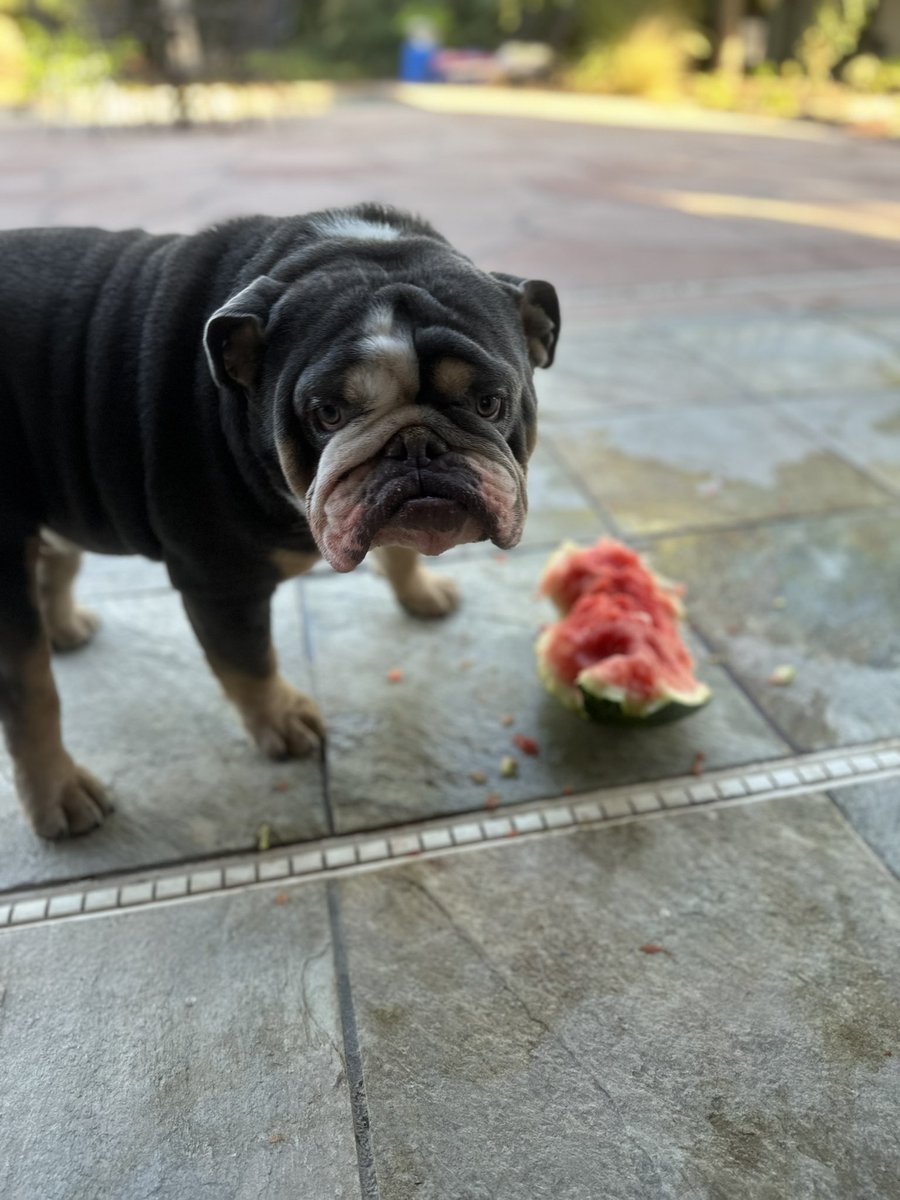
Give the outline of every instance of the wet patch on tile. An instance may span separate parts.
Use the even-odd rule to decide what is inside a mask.
[[[894,490],[900,489],[900,391],[849,396],[841,394],[781,403],[778,409],[792,420],[827,437],[845,457]]]
[[[546,694],[537,680],[533,644],[540,624],[553,616],[549,606],[533,596],[546,556],[522,552],[502,563],[492,559],[451,564],[463,596],[462,610],[442,623],[421,623],[402,614],[383,580],[364,575],[316,580],[305,588],[314,647],[316,692],[329,724],[328,761],[330,798],[340,833],[438,814],[489,808],[494,805],[609,784],[631,782],[687,772],[701,751],[710,769],[786,753],[787,747],[719,667],[700,657],[699,673],[714,688],[715,698],[706,709],[681,722],[647,729],[627,729],[584,722]],[[538,755],[523,754],[512,740],[518,733],[537,740]],[[502,759],[514,757],[514,774],[503,774]]]
[[[889,1196],[900,1146],[896,1120],[898,1070],[900,893],[872,864],[825,797],[807,797],[580,833],[347,880],[341,888],[379,1178],[384,1192],[433,1200],[529,1196],[549,1200],[740,1195],[753,1200],[788,1194],[840,1200],[849,1195]]]
[[[67,1200],[74,1196],[291,1196],[351,1196],[359,1191],[348,1091],[345,1081],[324,886],[307,886],[277,906],[271,892],[227,897],[99,921],[91,920],[4,934],[3,949],[4,1000],[0,1042],[6,1072],[0,1106],[0,1193],[23,1200]],[[101,1129],[105,1151],[96,1153]]]
[[[110,596],[92,603],[103,623],[95,641],[81,651],[54,659],[54,670],[62,700],[64,737],[70,753],[109,785],[118,809],[101,828],[84,837],[54,844],[41,841],[30,830],[13,791],[10,760],[0,759],[0,809],[5,828],[0,854],[0,886],[6,888],[255,847],[260,825],[269,824],[273,843],[323,835],[327,829],[319,761],[273,763],[251,745],[234,710],[223,698],[190,629],[176,593]],[[277,595],[274,611],[275,638],[284,672],[299,688],[309,688],[296,586],[286,584]]]
[[[547,434],[563,461],[575,472],[593,497],[626,532],[649,533],[684,527],[698,528],[796,513],[808,513],[889,503],[891,498],[886,491],[807,434],[764,409],[689,408],[674,415],[661,412],[620,414]]]
[[[800,749],[814,749],[893,736],[900,727],[900,627],[897,620],[897,598],[900,593],[900,515],[894,510],[782,524],[751,530],[664,539],[654,544],[653,559],[664,573],[686,580],[690,588],[692,616],[763,708]],[[793,676],[778,683],[773,674],[779,666],[792,668]]]

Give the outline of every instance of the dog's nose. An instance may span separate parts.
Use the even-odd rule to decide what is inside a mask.
[[[433,431],[423,426],[410,426],[399,431],[385,447],[384,456],[396,460],[411,461],[421,468],[447,451],[447,446]]]

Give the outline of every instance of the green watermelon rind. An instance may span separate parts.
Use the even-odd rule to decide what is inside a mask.
[[[630,703],[626,690],[610,685],[598,685],[597,681],[583,678],[589,673],[583,671],[576,681],[585,715],[595,722],[643,725],[655,725],[668,723],[690,716],[708,704],[712,695],[711,688],[699,682],[697,688],[687,692],[667,689],[650,703]]]
[[[545,689],[568,709],[593,722],[633,725],[654,725],[668,723],[691,715],[707,705],[713,695],[707,684],[699,683],[695,689],[686,692],[668,688],[650,703],[630,703],[625,689],[600,681],[590,679],[591,667],[580,673],[573,686],[566,683],[549,667],[544,650],[553,633],[554,626],[550,626],[538,638],[535,648],[539,677]]]

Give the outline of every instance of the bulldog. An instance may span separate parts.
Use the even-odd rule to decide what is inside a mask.
[[[58,228],[0,232],[0,713],[22,805],[36,832],[47,839],[85,833],[112,809],[105,788],[64,749],[50,653],[80,647],[95,633],[96,618],[74,602],[72,588],[82,549],[162,560],[212,669],[260,750],[273,757],[301,756],[317,748],[325,730],[317,706],[280,676],[270,637],[270,600],[277,585],[325,558],[337,572],[350,572],[374,549],[400,604],[415,617],[442,617],[458,604],[455,587],[419,562],[458,544],[488,539],[504,550],[519,542],[526,513],[526,470],[537,432],[533,368],[551,366],[560,326],[559,304],[552,285],[480,270],[425,222],[389,207],[366,205],[297,217],[236,219],[191,236]]]

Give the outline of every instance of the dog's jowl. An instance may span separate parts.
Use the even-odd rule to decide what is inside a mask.
[[[190,237],[79,229],[31,229],[0,234],[0,713],[22,803],[37,833],[52,838],[97,826],[111,806],[101,784],[70,757],[63,745],[50,655],[88,642],[97,623],[72,597],[80,551],[144,555],[164,562],[212,668],[260,749],[274,757],[305,754],[319,744],[324,728],[315,704],[280,677],[270,637],[270,598],[278,583],[307,569],[321,554],[337,571],[352,571],[372,548],[400,603],[418,617],[443,616],[457,605],[454,587],[423,569],[419,557],[485,538],[506,549],[521,537],[526,511],[526,467],[535,439],[534,367],[551,365],[560,324],[556,295],[550,284],[481,271],[425,223],[390,209],[370,205],[302,217],[240,219]]]

